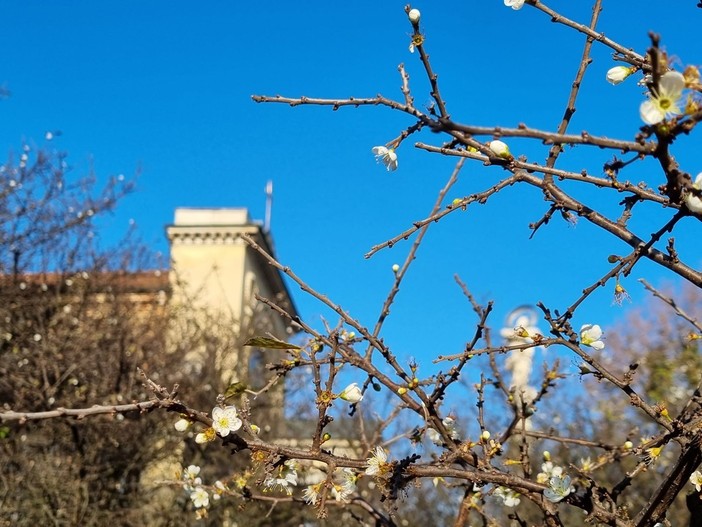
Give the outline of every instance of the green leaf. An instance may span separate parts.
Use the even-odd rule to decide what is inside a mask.
[[[298,350],[302,349],[299,346],[292,344],[279,340],[273,338],[267,337],[256,336],[248,339],[244,344],[246,346],[251,346],[270,349],[291,349]]]
[[[229,385],[224,393],[225,400],[235,396],[241,395],[247,388],[247,384],[237,381]]]

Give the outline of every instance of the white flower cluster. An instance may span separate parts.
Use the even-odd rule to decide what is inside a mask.
[[[263,483],[264,487],[270,490],[278,490],[283,491],[288,495],[292,495],[292,490],[291,486],[297,486],[298,476],[297,470],[299,465],[293,460],[287,460],[275,470],[278,472],[267,476]]]
[[[442,420],[442,424],[443,424],[446,430],[452,439],[456,440],[459,436],[458,432],[456,428],[456,424],[455,420],[451,417],[447,417]],[[443,446],[444,442],[441,436],[438,431],[433,428],[427,428],[427,436],[431,441],[433,443],[438,446]]]
[[[207,508],[209,505],[209,494],[202,486],[202,481],[199,475],[201,468],[196,465],[189,465],[185,470],[184,468],[182,475],[183,487],[185,491],[189,493],[192,503],[195,508]]]
[[[356,490],[356,483],[358,478],[352,469],[346,468],[334,473],[334,480],[332,484],[330,492],[333,498],[338,502],[346,502],[349,498]],[[325,482],[309,485],[303,492],[303,496],[306,502],[313,505],[317,502],[320,493]]]
[[[507,507],[516,507],[520,502],[520,494],[513,490],[505,487],[500,486],[494,490],[493,495],[497,496],[503,500],[503,504]]]

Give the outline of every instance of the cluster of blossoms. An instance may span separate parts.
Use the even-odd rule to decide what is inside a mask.
[[[455,420],[451,417],[447,417],[442,420],[442,423],[444,426],[451,439],[457,440],[460,437],[456,428],[456,424]],[[441,436],[438,431],[433,428],[427,428],[427,436],[431,442],[438,446],[443,446],[444,444],[443,438]]]
[[[571,485],[571,478],[564,474],[563,468],[553,463],[549,452],[545,451],[543,454],[544,462],[541,467],[541,472],[537,474],[537,482],[543,484],[548,484],[548,488],[544,490],[544,497],[548,500],[555,503],[560,501],[575,490]],[[581,460],[583,466],[592,466],[589,457],[587,461]]]
[[[189,465],[185,470],[184,468],[182,475],[183,487],[185,491],[189,493],[193,506],[198,509],[208,507],[210,502],[208,493],[202,486],[202,481],[199,475],[201,468],[195,465]]]
[[[217,435],[221,437],[227,437],[229,433],[238,431],[242,426],[242,422],[235,406],[228,406],[223,408],[218,406],[212,410],[212,418],[213,422],[212,427],[206,429],[196,435],[195,441],[200,444],[210,442],[215,440]],[[188,419],[182,418],[175,423],[176,430],[183,432],[188,430],[192,424]],[[252,428],[255,432],[259,428],[252,424]]]
[[[503,504],[507,507],[516,507],[520,502],[520,494],[513,490],[506,487],[499,486],[494,490],[493,495],[497,496],[503,500]]]
[[[543,484],[549,481],[549,479],[556,477],[557,478],[563,476],[563,468],[554,464],[548,460],[542,464],[541,468],[541,472],[537,474],[537,482]],[[545,459],[550,456],[545,451],[544,456]]]
[[[330,492],[333,498],[338,502],[345,502],[356,490],[356,484],[358,477],[350,468],[345,468],[335,473],[334,481],[332,482]],[[310,485],[303,491],[303,496],[306,502],[313,505],[318,501],[320,492],[326,483],[323,481],[319,483]]]
[[[281,465],[277,467],[275,474],[271,474],[266,477],[262,485],[268,490],[276,490],[283,491],[288,495],[292,495],[292,486],[297,486],[298,476],[298,464],[293,460],[287,460]]]
[[[697,110],[697,105],[691,97],[684,101],[683,94],[686,87],[699,85],[699,73],[696,68],[692,67],[685,70],[685,74],[672,70],[667,72],[660,76],[656,85],[651,87],[648,94],[648,99],[640,105],[640,117],[647,125],[655,125],[667,119],[681,115],[686,112]],[[619,84],[637,71],[636,67],[624,66],[620,65],[609,69],[606,75],[607,81],[614,85]],[[643,82],[650,81],[650,76],[646,76]]]

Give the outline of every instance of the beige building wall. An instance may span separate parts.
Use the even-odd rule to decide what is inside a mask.
[[[271,299],[297,317],[296,311],[280,273],[257,252],[241,239],[241,233],[252,237],[268,254],[273,254],[272,240],[260,223],[252,222],[246,208],[204,209],[180,208],[175,211],[174,224],[166,228],[171,247],[171,268],[172,302],[188,307],[206,310],[209,316],[228,325],[229,334],[237,335],[242,343],[253,333],[264,336],[269,333],[283,340],[287,339],[292,331],[288,323],[254,298],[256,294]],[[259,389],[263,376],[271,377],[264,369],[266,362],[272,362],[278,352],[264,351],[240,346],[235,353],[216,353],[215,369],[221,373],[220,384],[223,387],[234,381],[249,383],[252,389]],[[284,394],[282,379],[280,385],[255,401],[267,410],[270,423],[281,423],[283,418]],[[193,350],[190,360],[212,360],[202,355],[201,350]]]

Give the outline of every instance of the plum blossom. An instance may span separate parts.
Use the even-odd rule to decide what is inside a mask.
[[[226,437],[230,432],[234,432],[240,429],[242,425],[242,421],[238,417],[236,408],[233,406],[228,406],[224,408],[216,407],[212,410],[213,428],[221,437]]]
[[[544,497],[548,500],[554,503],[557,503],[563,499],[573,491],[571,484],[571,478],[568,476],[554,476],[549,479],[548,488],[543,491]]]
[[[282,465],[277,468],[277,474],[272,474],[266,477],[262,485],[268,489],[285,491],[289,495],[293,494],[291,486],[296,486],[298,478],[297,469],[297,463],[293,460],[288,460]]]
[[[408,17],[411,23],[415,24],[419,23],[421,14],[419,10],[417,9],[411,9],[408,14]]]
[[[370,457],[367,461],[367,467],[365,471],[365,474],[373,476],[382,476],[388,470],[387,453],[381,446],[377,446]]]
[[[697,196],[691,192],[688,191],[685,196],[685,203],[688,209],[693,212],[698,214],[702,214],[702,200]],[[698,190],[702,190],[702,172],[696,177],[692,186]]]
[[[197,487],[190,493],[190,498],[196,508],[205,508],[209,506],[209,495],[205,489],[201,487]]]
[[[520,494],[512,490],[501,486],[496,488],[493,494],[503,500],[503,504],[507,507],[516,507],[520,502]]]
[[[456,424],[455,420],[451,417],[447,417],[442,420],[442,423],[451,438],[452,439],[456,440],[460,437],[456,428]],[[433,428],[427,428],[427,435],[431,442],[438,446],[443,446],[444,442],[441,436],[438,431]]]
[[[691,475],[689,479],[690,483],[692,483],[695,487],[697,492],[698,492],[702,491],[702,474],[701,472],[696,470]]]
[[[522,8],[525,2],[525,0],[504,0],[504,5],[510,7],[514,10],[518,10]]]
[[[563,472],[563,468],[557,465],[554,465],[552,461],[547,461],[542,464],[541,468],[541,472],[537,474],[537,482],[544,484],[550,479],[554,477],[560,477]]]
[[[377,146],[372,148],[372,152],[375,156],[377,161],[383,163],[388,171],[395,171],[398,167],[398,158],[394,148],[388,148],[384,146]]]
[[[323,483],[316,484],[310,485],[303,490],[303,497],[305,501],[309,504],[314,505],[318,499],[321,488],[323,485]]]
[[[345,502],[349,497],[352,494],[356,491],[356,486],[357,476],[351,469],[345,468],[341,472],[341,481],[337,481],[332,484],[331,494],[337,502]]]
[[[649,100],[643,102],[640,107],[640,115],[643,121],[650,125],[658,124],[666,118],[682,114],[680,105],[682,97],[682,92],[685,86],[685,80],[681,73],[674,71],[670,71],[661,76],[657,87],[652,89],[649,95]]]
[[[605,345],[601,338],[603,334],[600,325],[584,324],[580,330],[581,343],[586,346],[588,346],[598,351],[604,349]]]

